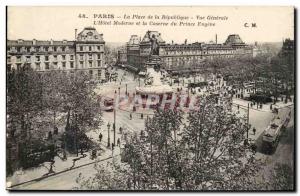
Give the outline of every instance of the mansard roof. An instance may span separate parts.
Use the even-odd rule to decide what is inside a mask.
[[[48,40],[34,40],[36,39],[30,40],[25,40],[20,39],[16,40],[7,40],[7,45],[10,46],[53,46],[51,45],[58,46],[72,46],[74,43],[74,41],[70,41],[64,40],[60,41]]]
[[[77,36],[77,41],[81,41],[90,42],[88,41],[95,42],[104,42],[103,38],[103,34],[99,34],[95,28],[93,27],[85,27]]]
[[[142,42],[150,42],[150,37],[151,39],[154,35],[155,37],[158,41],[160,43],[165,43],[165,41],[161,38],[161,34],[157,31],[147,31],[142,40]]]
[[[126,43],[129,45],[136,45],[140,43],[140,37],[139,39],[138,35],[131,35],[131,36],[128,42]]]
[[[225,40],[225,45],[234,45],[245,44],[242,40],[238,34],[232,34],[228,36],[226,42]]]

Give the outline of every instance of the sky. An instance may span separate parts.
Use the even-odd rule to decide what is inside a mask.
[[[22,39],[29,40],[33,39],[42,40],[61,40],[65,39],[74,41],[75,33],[74,29],[78,29],[78,34],[85,26],[94,26],[99,33],[103,33],[103,37],[106,42],[127,42],[132,34],[143,37],[148,30],[155,30],[160,32],[162,38],[169,44],[172,40],[176,43],[183,43],[186,38],[188,43],[197,42],[207,42],[215,39],[217,33],[219,43],[223,43],[229,34],[239,34],[243,41],[247,43],[260,42],[280,42],[285,38],[294,38],[294,7],[190,7],[165,7],[161,6],[153,7],[105,7],[97,6],[93,7],[77,6],[63,6],[57,7],[53,6],[29,7],[8,7],[7,14],[7,39]],[[180,22],[179,20],[162,20],[161,15],[188,17],[188,20],[181,20],[182,22],[195,23],[195,26],[170,26],[171,21]],[[93,21],[100,21],[101,19],[107,22],[120,21],[132,22],[135,24],[130,26],[124,25],[119,26],[109,25],[95,25]],[[105,14],[114,15],[114,19],[105,19],[93,18],[94,14]],[[133,14],[146,18],[147,25],[137,25],[134,23],[144,21],[140,19],[132,19]],[[205,27],[201,26],[197,26],[198,22],[207,23],[205,22],[215,23],[215,26]],[[169,22],[168,26],[157,26],[149,25],[150,22],[161,23]],[[228,18],[224,20],[207,20],[210,16],[215,17]],[[149,15],[158,15],[160,19],[148,19]],[[84,14],[89,18],[81,18],[77,16]],[[124,15],[129,16],[131,19],[124,19]],[[251,27],[252,22],[256,24],[256,27]],[[196,16],[204,18],[198,20]]]

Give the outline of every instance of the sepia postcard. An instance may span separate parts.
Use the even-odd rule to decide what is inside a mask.
[[[182,6],[7,6],[6,50],[6,190],[19,190],[168,191],[295,191],[295,75],[295,8],[291,6],[231,6],[224,7]]]

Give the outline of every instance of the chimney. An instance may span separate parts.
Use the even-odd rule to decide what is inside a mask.
[[[187,42],[187,40],[186,38],[184,43],[185,43],[186,46]]]
[[[75,41],[77,38],[77,29],[75,29]]]
[[[174,42],[172,39],[172,44],[173,46]]]
[[[218,43],[217,40],[217,33],[215,36],[215,40],[216,44]]]

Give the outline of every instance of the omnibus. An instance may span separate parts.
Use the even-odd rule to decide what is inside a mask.
[[[100,109],[104,111],[113,111],[114,107],[114,100],[113,98],[105,97],[101,97],[100,100]]]
[[[264,130],[262,141],[263,141],[263,145],[266,149],[267,150],[274,150],[276,147],[279,141],[280,137],[282,133],[286,128],[287,127],[290,120],[290,113],[288,116],[283,119],[278,116],[273,120],[271,122],[268,127]]]

